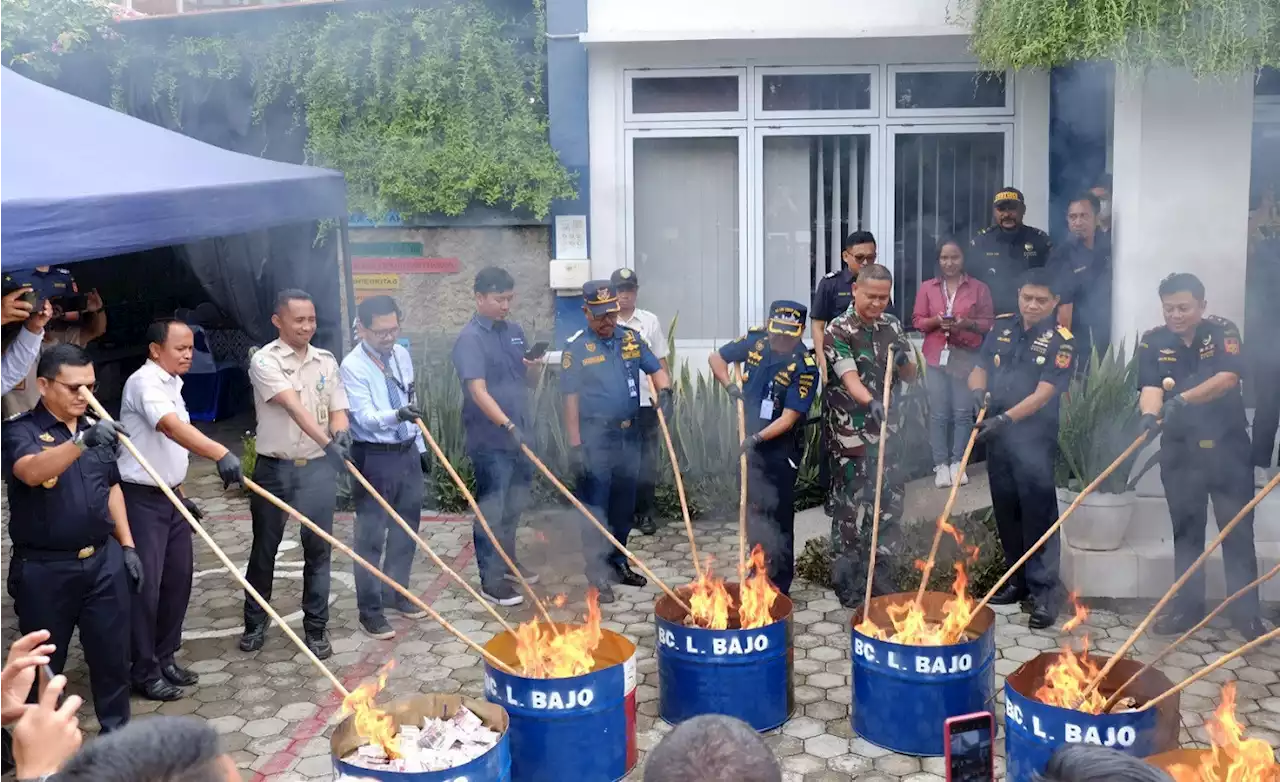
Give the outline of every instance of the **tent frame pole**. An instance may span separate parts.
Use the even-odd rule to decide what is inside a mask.
[[[341,342],[344,354],[350,351],[354,346],[351,325],[357,313],[357,303],[355,298],[354,285],[353,267],[349,246],[348,217],[344,216],[340,219],[339,230],[339,262],[344,281],[346,310],[343,317]]]

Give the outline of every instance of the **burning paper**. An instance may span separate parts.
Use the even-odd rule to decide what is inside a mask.
[[[925,646],[953,645],[967,640],[966,629],[971,622],[976,603],[967,593],[968,576],[963,562],[955,562],[954,597],[946,601],[942,607],[943,618],[940,623],[927,619],[923,606],[914,600],[890,606],[886,609],[893,628],[892,632],[886,631],[869,619],[864,619],[856,628],[858,632],[879,640],[906,645]]]
[[[1072,650],[1069,643],[1064,645],[1058,658],[1046,668],[1044,682],[1032,697],[1044,704],[1075,710],[1094,715],[1100,714],[1106,699],[1096,687],[1082,703],[1082,696],[1086,688],[1101,671],[1088,655],[1090,637],[1086,633],[1082,639],[1082,648],[1079,654]],[[1074,592],[1070,596],[1074,609],[1074,617],[1064,625],[1064,630],[1069,632],[1082,624],[1090,613],[1078,600]]]
[[[594,653],[602,638],[598,591],[592,587],[587,594],[587,617],[584,625],[564,627],[559,633],[535,620],[523,623],[517,627],[515,634],[517,656],[520,663],[520,674],[525,677],[542,679],[561,678],[583,675],[591,671],[595,663]]]
[[[460,766],[482,756],[495,746],[500,737],[499,733],[485,727],[481,718],[462,705],[451,719],[424,718],[422,728],[411,725],[402,726],[397,737],[398,751],[396,758],[388,757],[379,745],[365,744],[343,759],[348,763],[365,769],[406,773],[420,773],[446,770]]]
[[[765,553],[761,545],[756,544],[747,563],[747,574],[739,588],[740,605],[735,606],[724,580],[713,575],[713,558],[708,557],[701,576],[691,584],[688,602],[691,612],[685,619],[685,625],[713,630],[761,628],[773,622],[771,610],[780,593],[768,578]]]
[[[1203,755],[1199,768],[1181,764],[1170,767],[1168,771],[1177,782],[1275,782],[1280,779],[1280,765],[1276,761],[1273,749],[1262,739],[1243,739],[1244,728],[1235,716],[1236,690],[1234,682],[1223,686],[1221,703],[1212,716],[1205,721],[1213,747]]]

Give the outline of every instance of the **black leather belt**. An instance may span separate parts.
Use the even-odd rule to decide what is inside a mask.
[[[607,419],[597,418],[595,419],[586,419],[585,424],[589,426],[608,429],[630,429],[634,424],[636,419]]]
[[[416,440],[409,440],[397,443],[376,443],[357,441],[353,442],[353,447],[368,451],[379,452],[400,452],[416,447]]]
[[[99,542],[74,550],[57,550],[33,548],[15,546],[14,556],[19,559],[35,561],[61,561],[84,560],[105,549],[108,539],[104,538]]]
[[[323,457],[317,457],[314,459],[288,459],[263,455],[256,457],[260,460],[264,461],[290,465],[297,467],[302,467],[314,462],[323,460]]]
[[[131,490],[144,491],[164,496],[164,492],[160,487],[123,481],[121,481],[122,488],[126,487]],[[169,488],[176,493],[177,491],[177,485]]]

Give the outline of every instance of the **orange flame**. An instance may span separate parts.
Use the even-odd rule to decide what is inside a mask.
[[[715,576],[713,570],[713,558],[707,557],[701,576],[692,583],[689,598],[690,615],[695,625],[706,629],[721,630],[727,629],[729,625],[729,614],[732,607],[732,600],[725,586],[724,580]]]
[[[774,621],[770,611],[780,593],[770,580],[767,574],[765,553],[761,545],[757,544],[753,547],[748,565],[749,574],[743,581],[740,591],[740,599],[741,603],[739,611],[741,629],[752,629],[766,626]]]
[[[516,649],[522,676],[542,679],[565,678],[589,673],[595,664],[594,653],[602,638],[598,590],[590,588],[587,595],[587,613],[585,625],[562,627],[559,635],[534,620],[520,624],[515,631]]]
[[[1097,688],[1081,704],[1081,698],[1087,686],[1099,674],[1099,668],[1088,655],[1090,638],[1087,634],[1083,636],[1081,653],[1077,654],[1071,648],[1069,643],[1064,645],[1058,658],[1047,667],[1043,684],[1032,697],[1045,704],[1079,711],[1090,714],[1100,714],[1106,700]],[[1089,612],[1073,592],[1070,596],[1074,609],[1074,617],[1064,625],[1064,630],[1073,630],[1087,619]]]
[[[1182,764],[1169,768],[1170,774],[1179,782],[1275,782],[1280,779],[1280,765],[1276,761],[1273,749],[1262,739],[1242,739],[1244,729],[1235,716],[1236,700],[1236,685],[1233,681],[1223,686],[1222,700],[1214,715],[1206,720],[1206,728],[1212,743],[1212,751],[1205,753],[1198,770]]]
[[[563,592],[554,596],[552,600],[553,607],[562,608],[567,602],[567,597]]]
[[[864,619],[856,628],[858,632],[880,640],[907,645],[926,646],[951,645],[965,641],[965,630],[972,620],[976,602],[967,595],[968,576],[963,562],[957,561],[954,566],[953,598],[946,601],[942,607],[942,622],[929,620],[922,606],[912,599],[886,609],[893,627],[893,632],[887,632],[869,619]]]
[[[398,725],[393,717],[375,705],[375,699],[379,692],[384,689],[389,672],[394,666],[394,661],[389,661],[379,671],[375,681],[364,682],[344,697],[341,712],[343,717],[354,714],[354,723],[357,734],[367,743],[379,746],[389,759],[396,759],[400,757],[398,750]]]

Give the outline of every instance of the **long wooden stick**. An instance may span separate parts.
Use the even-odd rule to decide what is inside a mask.
[[[880,428],[877,468],[872,521],[872,530],[868,568],[868,574],[863,607],[863,619],[869,620],[878,545],[879,528],[885,461],[886,444],[888,432],[889,409],[894,371],[894,346],[890,345],[886,352],[886,367],[882,397],[883,417]]]
[[[613,546],[633,563],[683,610],[691,615],[692,611],[685,601],[673,590],[659,578],[635,555],[608,530],[590,511],[550,470],[527,445],[521,444],[522,451],[539,470],[571,503],[579,511],[600,531]]]
[[[345,698],[350,694],[348,690],[326,665],[319,659],[259,592],[254,588],[221,548],[197,520],[126,435],[121,434],[118,439],[155,482],[157,487],[175,507],[191,527],[206,543],[231,575],[250,596],[282,630],[306,657],[330,682],[337,692]],[[111,417],[88,388],[80,387],[81,394],[101,420],[112,421]]]
[[[1102,709],[1102,713],[1107,713],[1118,701],[1124,690],[1144,673],[1156,665],[1177,647],[1204,627],[1234,601],[1270,579],[1280,572],[1280,564],[1276,564],[1270,571],[1251,582],[1224,600],[1210,612],[1199,622],[1166,647],[1153,659],[1147,663],[1117,689],[1106,702]]]
[[[1257,648],[1270,641],[1280,637],[1280,626],[1250,642],[1230,653],[1224,655],[1214,662],[1159,695],[1142,706],[1143,710],[1151,708],[1167,698],[1180,692],[1187,687],[1233,660]]]
[[[297,519],[301,524],[334,548],[345,554],[367,570],[379,580],[429,615],[446,630],[477,652],[492,665],[514,675],[515,670],[492,654],[460,630],[455,627],[414,593],[387,575],[344,543],[325,530],[299,511],[250,479],[245,477],[244,482],[246,487],[265,499],[273,505]]]
[[[1046,531],[995,583],[974,609],[970,622],[977,618],[982,609],[1017,571],[1037,552],[1038,552],[1059,529],[1081,503],[1084,498],[1093,491],[1116,469],[1146,442],[1147,433],[1143,432],[1105,469],[1076,497],[1058,519]]]
[[[1133,646],[1154,620],[1160,612],[1221,544],[1231,532],[1280,482],[1280,473],[1276,474],[1236,515],[1231,521],[1221,528],[1220,532],[1205,550],[1177,580],[1151,610],[1120,648],[1115,652],[1095,677],[1084,689],[1080,702],[1095,690],[1115,665]]]
[[[745,581],[747,555],[748,479],[748,458],[746,452],[742,450],[739,460],[740,482],[739,529],[739,562],[738,567],[740,584]],[[740,395],[736,402],[740,448],[746,437],[745,410],[745,402]],[[743,383],[743,368],[740,363],[736,365],[737,379],[740,388]]]
[[[545,622],[556,636],[560,635],[559,629],[535,591],[522,574],[516,564],[507,553],[488,523],[475,498],[449,461],[425,424],[420,418],[414,420],[436,458],[453,480],[468,503],[489,540],[509,570],[516,578]]]
[[[976,418],[956,475],[952,482],[950,493],[942,511],[938,518],[930,552],[926,561],[915,600],[917,607],[921,602],[934,566],[944,529],[944,524],[949,520],[961,483],[959,479],[963,475],[971,456],[979,431],[979,426],[985,417],[988,408],[984,404]]]
[[[351,462],[347,460],[346,465],[350,473],[382,508],[443,572],[452,578],[468,592],[474,599],[478,601],[503,628],[514,636],[515,631],[486,599],[471,586],[468,581],[444,562],[427,543],[368,481]]]
[[[691,547],[691,555],[697,577],[701,581],[702,573],[696,543],[695,535],[687,502],[684,484],[676,452],[665,415],[657,402],[658,396],[656,386],[651,377],[646,376],[650,387],[650,393],[672,466],[684,522]]]

